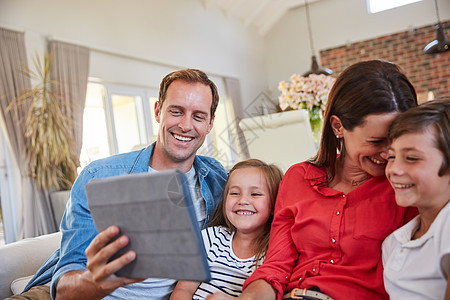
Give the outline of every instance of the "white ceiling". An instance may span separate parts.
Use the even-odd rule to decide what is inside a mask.
[[[303,6],[306,0],[199,0],[207,10],[208,9],[215,6],[220,9],[226,18],[235,18],[240,19],[243,24],[247,27],[255,27],[260,35],[264,36],[290,9]],[[309,4],[320,0],[308,0]]]

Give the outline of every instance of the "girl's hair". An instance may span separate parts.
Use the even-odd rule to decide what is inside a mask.
[[[446,97],[438,100],[428,101],[401,114],[395,119],[390,128],[389,133],[389,138],[392,141],[405,134],[412,133],[421,133],[430,130],[434,136],[435,145],[443,154],[444,159],[437,175],[441,176],[445,175],[450,169],[449,165],[450,159],[450,97]]]
[[[310,163],[318,167],[327,167],[327,177],[323,183],[331,182],[334,178],[336,174],[336,161],[338,150],[341,156],[345,156],[344,142],[335,136],[330,122],[330,118],[333,114],[340,119],[344,128],[350,131],[356,127],[362,125],[366,116],[373,114],[380,114],[394,112],[402,112],[418,104],[415,89],[408,79],[395,64],[386,61],[376,60],[371,60],[357,63],[347,68],[339,75],[330,92],[324,114],[324,121],[319,149],[317,155],[308,161]]]
[[[273,214],[278,188],[283,176],[283,173],[280,168],[273,164],[269,164],[257,159],[250,159],[236,163],[230,171],[222,195],[222,200],[215,209],[214,215],[209,224],[209,226],[223,226],[233,233],[237,230],[227,217],[225,208],[226,204],[226,199],[229,191],[230,177],[235,170],[252,167],[257,168],[263,173],[268,189],[271,206],[271,214],[266,224],[263,234],[256,240],[256,246],[255,263],[257,267],[258,262],[266,253],[268,246],[271,225],[273,218]]]

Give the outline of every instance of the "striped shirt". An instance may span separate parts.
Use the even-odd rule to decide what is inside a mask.
[[[254,264],[254,257],[243,259],[238,258],[234,253],[232,247],[232,241],[234,234],[223,227],[218,226],[216,227],[210,227],[202,230],[202,234],[212,279],[208,282],[201,283],[194,295],[192,299],[203,299],[208,295],[220,291],[232,296],[238,296],[241,294],[244,281],[252,274],[255,269]],[[264,258],[260,258],[258,265],[262,264]]]

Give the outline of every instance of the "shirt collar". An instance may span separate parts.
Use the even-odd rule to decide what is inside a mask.
[[[310,164],[308,162],[304,177],[308,181],[312,188],[324,196],[335,196],[341,194],[343,193],[338,191],[337,191],[328,187],[324,181],[326,181],[326,168],[322,167],[318,167]]]

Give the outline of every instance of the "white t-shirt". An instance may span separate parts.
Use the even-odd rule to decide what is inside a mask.
[[[423,236],[415,240],[411,240],[412,234],[416,231],[419,221],[419,215],[402,227],[395,231],[384,240],[382,247],[382,253],[384,269],[384,281],[386,290],[392,299],[444,299],[450,267],[450,205],[448,202],[445,207],[441,210],[429,229]]]
[[[202,230],[202,234],[212,279],[208,282],[201,283],[194,295],[192,299],[203,299],[208,295],[220,291],[232,296],[239,296],[242,292],[242,288],[244,281],[255,271],[254,257],[243,259],[238,258],[234,253],[232,247],[233,234],[223,227],[218,226],[216,227],[210,227]],[[264,258],[260,258],[258,265],[263,263]]]

